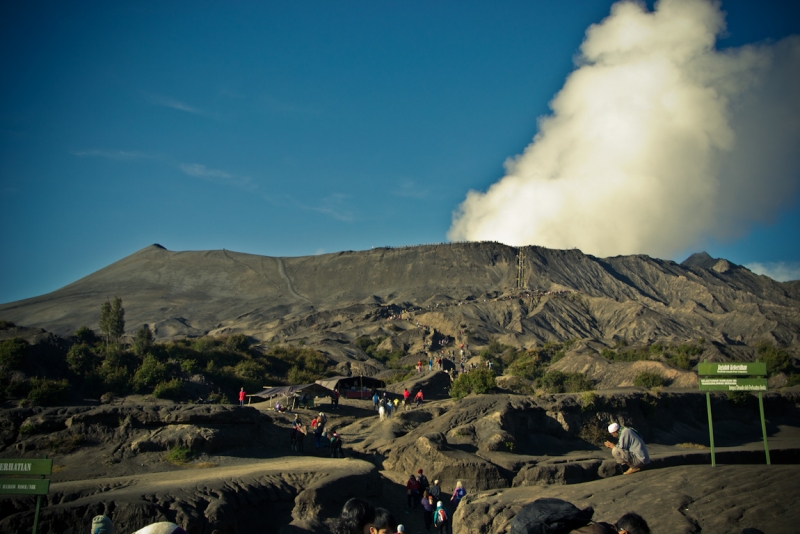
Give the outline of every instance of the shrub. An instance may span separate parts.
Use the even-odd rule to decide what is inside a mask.
[[[460,399],[470,394],[482,394],[488,392],[496,387],[496,381],[494,373],[490,370],[486,369],[477,369],[466,373],[461,373],[451,386],[450,391],[450,396],[455,399]]]
[[[688,354],[686,353],[679,353],[670,357],[669,360],[670,364],[677,368],[685,370],[691,370],[692,364]]]
[[[591,410],[595,407],[596,395],[593,391],[585,391],[580,394],[578,400],[582,411],[587,411]]]
[[[66,398],[69,388],[69,384],[66,379],[56,380],[44,378],[33,377],[29,380],[31,388],[27,396],[28,400],[39,405],[49,405],[58,403]]]
[[[800,374],[792,373],[788,375],[788,377],[787,386],[790,387],[798,385],[800,385]]]
[[[164,459],[168,462],[172,463],[176,465],[183,466],[191,460],[193,456],[191,449],[187,447],[176,445],[164,455]]]
[[[29,354],[29,343],[23,339],[16,337],[4,341],[0,343],[0,368],[7,370],[18,370],[23,368]]]
[[[766,363],[768,376],[772,376],[781,373],[790,373],[794,367],[793,362],[791,357],[784,349],[776,347],[766,342],[762,342],[757,349],[757,353],[760,360]]]
[[[558,371],[548,371],[542,378],[537,381],[538,385],[543,389],[549,393],[566,393],[587,391],[595,388],[593,383],[584,373],[566,373]]]
[[[188,374],[194,374],[198,371],[199,367],[197,361],[194,359],[181,359],[180,362],[180,367],[182,371]]]
[[[87,344],[82,342],[71,346],[67,353],[66,360],[69,367],[72,372],[78,375],[83,375],[94,368],[99,358]]]
[[[177,379],[172,379],[172,380],[161,382],[156,385],[153,391],[153,397],[164,399],[179,400],[183,393],[183,383]]]
[[[263,381],[266,372],[264,366],[252,360],[243,360],[235,366],[236,375],[249,380],[256,380]]]
[[[142,391],[159,383],[164,381],[167,377],[167,370],[166,365],[160,362],[151,354],[147,354],[144,359],[141,365],[136,371],[132,379],[132,384],[135,390]]]
[[[665,379],[658,373],[650,372],[645,371],[638,374],[634,381],[634,385],[650,389],[662,386],[666,383]]]
[[[106,362],[98,368],[98,374],[104,390],[111,392],[118,396],[124,395],[129,389],[129,384],[130,374],[127,368],[123,366],[117,366],[111,365]]]
[[[535,380],[542,377],[545,373],[547,365],[541,359],[538,351],[528,351],[523,353],[517,353],[516,356],[508,366],[508,373],[516,377],[531,380]]]
[[[748,391],[727,391],[727,399],[731,402],[736,405],[742,406],[746,404],[751,395]]]
[[[605,441],[608,440],[609,436],[606,425],[596,420],[592,420],[583,424],[578,434],[580,438],[587,442],[601,447]]]
[[[99,339],[93,330],[85,326],[82,326],[75,331],[74,336],[78,344],[94,345],[96,343],[101,340]]]
[[[251,344],[251,341],[248,336],[240,333],[229,336],[225,341],[225,345],[232,350],[243,353],[247,353]]]
[[[154,344],[154,336],[148,324],[144,324],[136,333],[136,334],[132,349],[137,356],[141,357],[148,353]]]
[[[228,399],[227,395],[220,391],[216,391],[218,392],[213,392],[209,394],[207,399],[209,403],[224,404],[230,404],[230,400]]]

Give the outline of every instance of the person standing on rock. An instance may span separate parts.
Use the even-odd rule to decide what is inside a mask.
[[[627,465],[628,469],[622,474],[627,475],[640,471],[646,464],[651,463],[647,449],[643,440],[635,429],[626,427],[621,427],[616,423],[611,423],[608,428],[609,433],[618,440],[616,445],[609,441],[604,442],[606,447],[612,449],[612,455],[619,465]]]
[[[246,398],[246,394],[244,389],[243,387],[240,389],[239,396],[240,407],[243,407],[245,398]]]

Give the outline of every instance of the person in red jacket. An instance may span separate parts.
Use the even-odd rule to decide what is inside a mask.
[[[246,397],[246,394],[244,389],[243,386],[240,390],[239,394],[239,398],[240,406],[242,406],[244,405],[244,401]]]
[[[406,513],[409,513],[412,509],[416,512],[420,499],[420,488],[419,483],[417,479],[412,472],[406,486],[407,492],[407,504],[408,508]]]

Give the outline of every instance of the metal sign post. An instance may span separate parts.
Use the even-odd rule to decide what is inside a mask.
[[[37,501],[33,529],[33,534],[37,534],[39,513],[41,505],[41,496],[47,494],[49,490],[50,480],[42,477],[52,474],[52,459],[0,459],[0,495],[37,495]],[[40,478],[20,478],[20,476],[29,476],[31,475],[40,475]]]
[[[712,416],[711,412],[710,391],[757,391],[758,393],[762,432],[767,464],[771,464],[768,446],[763,405],[763,392],[767,391],[766,362],[750,362],[704,363],[698,364],[698,376],[699,389],[706,392],[712,466],[715,466],[715,457]]]

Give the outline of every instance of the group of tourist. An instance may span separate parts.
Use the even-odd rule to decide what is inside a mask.
[[[427,532],[431,532],[431,527],[435,527],[441,533],[449,532],[451,521],[450,514],[444,506],[442,499],[442,492],[438,478],[430,484],[422,469],[418,469],[417,474],[411,473],[406,484],[407,506],[406,515],[421,508],[423,513],[423,521]],[[466,493],[461,481],[458,481],[449,502],[456,508]]]

